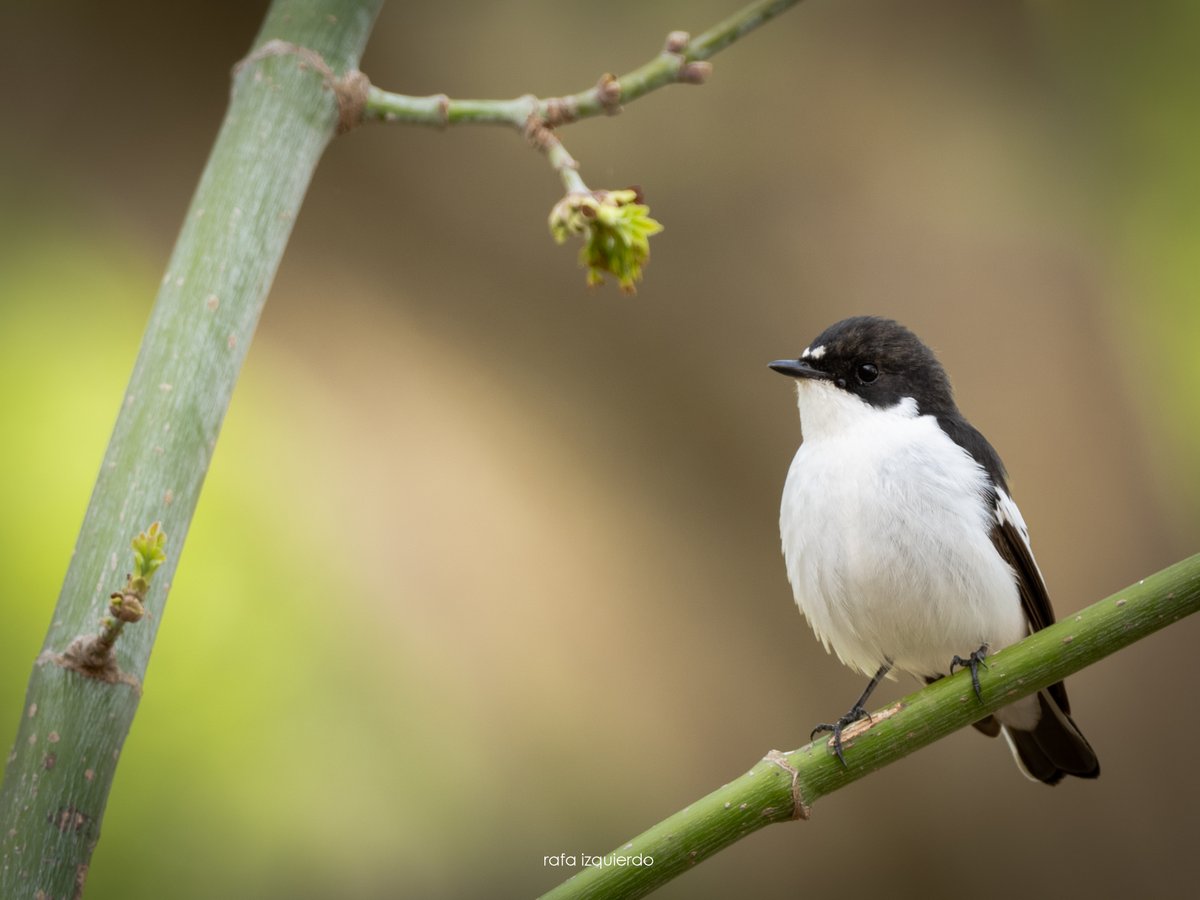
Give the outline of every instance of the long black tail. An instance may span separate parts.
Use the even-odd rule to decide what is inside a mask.
[[[1041,713],[1038,723],[1033,730],[1026,731],[1004,726],[1002,730],[1022,771],[1030,778],[1051,785],[1058,783],[1066,774],[1082,778],[1099,777],[1100,767],[1095,753],[1070,716],[1065,689],[1060,682],[1037,694]]]

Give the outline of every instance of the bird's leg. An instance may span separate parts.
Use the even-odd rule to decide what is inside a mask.
[[[822,723],[817,725],[810,734],[810,740],[814,740],[817,734],[828,731],[833,732],[833,746],[835,754],[845,767],[846,763],[843,754],[841,737],[844,728],[849,725],[864,718],[871,719],[865,707],[867,700],[892,667],[890,662],[881,666],[872,678],[866,688],[851,709],[834,723]]]
[[[990,646],[986,643],[970,654],[968,658],[964,659],[956,655],[952,659],[950,665],[950,674],[953,675],[956,667],[969,668],[973,687],[978,700],[983,701],[978,673],[979,667],[988,668],[984,661]]]

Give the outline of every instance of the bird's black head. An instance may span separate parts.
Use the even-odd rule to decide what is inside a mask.
[[[769,364],[773,370],[792,377],[827,381],[878,408],[892,407],[907,397],[915,398],[920,413],[940,416],[957,413],[948,377],[931,350],[906,328],[893,320],[878,317],[860,316],[843,320],[829,327],[813,340],[797,360],[779,360]]]

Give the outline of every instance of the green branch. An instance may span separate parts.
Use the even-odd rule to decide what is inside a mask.
[[[568,191],[563,201],[581,208],[579,195],[593,195],[599,200],[613,191],[591,191],[579,173],[576,161],[566,150],[554,129],[578,120],[602,114],[613,115],[621,111],[622,105],[672,83],[703,84],[713,69],[707,59],[792,6],[800,0],[761,0],[750,4],[693,39],[685,31],[670,32],[662,51],[654,58],[622,76],[603,75],[595,86],[570,95],[541,99],[531,95],[508,99],[453,99],[444,94],[416,97],[386,91],[372,85],[367,90],[361,114],[362,121],[443,126],[462,124],[502,124],[519,130],[545,155]],[[605,274],[615,275],[622,290],[631,294],[649,257],[649,244],[643,239],[661,230],[661,225],[647,215],[651,231],[640,230],[635,238],[603,232],[602,226],[593,224],[579,232],[586,242],[580,258],[587,270],[589,285],[603,282]],[[551,231],[560,242],[562,231],[551,214]]]
[[[980,673],[983,701],[976,700],[967,671],[939,681],[873,714],[872,720],[855,724],[844,733],[845,767],[835,758],[826,738],[789,753],[774,751],[743,775],[622,845],[599,865],[585,868],[543,898],[639,898],[752,832],[773,823],[808,817],[813,802],[1025,696],[1059,681],[1138,640],[1200,609],[1200,554],[1157,573],[988,658],[989,669]]]
[[[229,108],[188,212],[160,288],[39,659],[33,669],[17,737],[0,790],[0,897],[69,897],[81,894],[122,746],[138,706],[140,690],[171,582],[232,391],[311,176],[347,105],[353,82],[331,84],[329,74],[355,70],[382,0],[274,0],[250,56],[235,71]],[[135,575],[114,598],[132,527],[154,520],[171,536],[173,552],[158,560],[153,545],[159,532],[145,534]],[[96,635],[96,624],[107,611],[113,620]]]
[[[796,4],[800,0],[760,0],[748,5],[693,39],[686,32],[671,32],[662,52],[653,59],[617,78],[607,74],[593,87],[573,94],[543,99],[528,95],[512,99],[453,99],[443,94],[416,97],[385,91],[374,86],[370,88],[363,114],[364,120],[440,126],[463,124],[501,124],[523,129],[531,114],[552,128],[595,115],[619,113],[621,104],[633,101],[650,92],[673,83],[703,84],[712,69],[703,62],[755,29]]]

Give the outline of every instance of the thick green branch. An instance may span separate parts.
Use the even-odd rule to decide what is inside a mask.
[[[642,865],[609,864],[587,868],[545,895],[545,899],[641,897],[748,834],[775,822],[807,817],[814,801],[943,737],[1028,694],[1059,681],[1110,654],[1200,609],[1200,554],[1172,566],[988,658],[989,669],[980,673],[983,701],[976,700],[966,671],[947,678],[874,713],[872,720],[857,723],[844,734],[845,767],[832,755],[826,738],[789,753],[772,752],[748,772],[619,847],[613,854],[631,859],[641,856]]]
[[[60,594],[42,652],[33,670],[17,737],[0,790],[0,897],[73,897],[81,893],[121,749],[135,713],[147,664],[175,569],[236,380],[311,176],[338,122],[340,98],[324,73],[354,71],[382,0],[274,0],[254,46],[261,51],[236,70],[229,108],[169,261]],[[110,593],[121,584],[131,532],[151,521],[161,522],[174,547],[151,584],[123,592],[119,611],[125,615],[144,605],[145,617],[133,628],[107,627],[92,641],[99,619],[115,600]],[[73,645],[96,653],[68,655]]]

